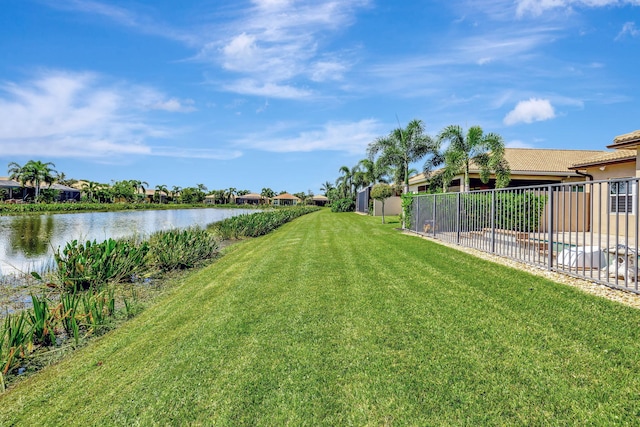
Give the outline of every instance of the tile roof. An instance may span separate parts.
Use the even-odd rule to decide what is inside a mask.
[[[574,173],[569,168],[573,165],[584,160],[610,153],[609,151],[595,150],[575,150],[553,149],[508,148],[505,148],[505,159],[508,163],[510,167],[512,175],[548,175]],[[410,178],[410,183],[415,183],[424,180],[424,174],[419,174]],[[470,173],[479,173],[479,168],[472,163],[470,166]]]
[[[257,200],[266,199],[266,197],[256,193],[247,193],[247,194],[240,196],[236,196],[236,199],[246,199]]]
[[[602,164],[611,163],[615,163],[623,161],[631,160],[635,160],[637,156],[636,150],[622,150],[622,149],[604,153],[581,161],[573,164],[570,169],[576,169]]]
[[[637,130],[630,133],[625,134],[617,136],[614,139],[614,145],[619,144],[621,144],[631,142],[640,142],[640,130]]]
[[[275,200],[287,199],[288,200],[300,200],[299,198],[288,193],[284,193],[272,198]]]

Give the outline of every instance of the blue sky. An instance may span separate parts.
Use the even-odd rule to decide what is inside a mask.
[[[140,179],[152,185],[191,186],[201,182],[212,190],[232,187],[259,192],[264,186],[279,191],[318,193],[323,182],[336,180],[341,165],[352,166],[366,156],[366,144],[415,118],[423,120],[431,136],[450,124],[482,126],[485,131],[500,133],[509,147],[604,149],[616,135],[640,129],[640,0],[453,0],[431,1],[356,0],[185,0],[179,1],[3,0],[0,16],[0,169],[13,160],[21,164],[30,159],[52,162],[69,177],[104,182],[123,179]]]

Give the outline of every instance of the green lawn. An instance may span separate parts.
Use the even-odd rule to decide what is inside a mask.
[[[431,242],[396,232],[397,224],[380,225],[380,219],[322,211],[301,217],[269,235],[235,245],[216,263],[187,277],[182,284],[136,318],[55,365],[16,386],[0,398],[0,425],[185,425],[461,425],[583,425],[640,424],[640,312],[516,270],[493,264]]]

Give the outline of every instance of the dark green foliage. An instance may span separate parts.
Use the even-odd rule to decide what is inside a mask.
[[[144,266],[144,260],[149,248],[148,242],[137,244],[131,241],[109,239],[101,243],[87,241],[84,245],[76,240],[67,244],[62,251],[58,250],[54,255],[54,259],[57,265],[59,278],[64,287],[72,291],[87,289],[103,284],[109,281],[119,281],[141,270]]]
[[[31,337],[27,322],[27,316],[25,312],[14,315],[7,315],[4,324],[3,337],[0,341],[4,342],[0,352],[0,368],[2,371],[2,375],[6,375],[11,370],[15,363],[17,357],[24,357]]]
[[[461,231],[494,227],[500,229],[527,232],[533,232],[538,231],[542,214],[547,202],[547,196],[525,191],[517,192],[498,192],[458,193],[449,193],[434,195],[421,195],[417,196],[407,195],[403,197],[403,208],[406,214],[407,228],[412,228],[416,225],[411,223],[412,202],[420,198],[428,197],[427,205],[432,206],[434,197],[438,218],[455,218],[458,214]],[[492,213],[492,204],[495,200]]]
[[[342,198],[344,199],[339,199],[335,201],[331,204],[331,212],[353,212],[355,209],[355,200],[348,198]]]
[[[166,205],[139,203],[99,203],[81,202],[79,203],[40,203],[36,204],[32,203],[20,204],[0,204],[0,214],[16,214],[31,213],[54,212],[97,212],[110,211],[164,209],[182,209],[208,207],[212,207],[197,203],[192,204]]]
[[[59,318],[68,337],[73,337],[76,345],[79,343],[79,326],[77,317],[78,315],[78,305],[81,298],[78,293],[74,291],[73,293],[66,292],[60,295],[60,306]]]
[[[223,239],[238,239],[248,237],[256,237],[264,235],[274,230],[284,224],[302,215],[319,210],[320,208],[312,206],[297,206],[295,207],[285,208],[276,210],[251,214],[235,216],[210,225],[209,227],[215,233]]]
[[[182,230],[177,230],[162,231],[152,234],[149,240],[150,248],[149,257],[153,266],[163,271],[191,268],[200,262],[211,258],[215,256],[219,247],[219,243],[216,237],[211,233],[206,230],[195,227]]]
[[[28,319],[31,326],[31,330],[32,340],[34,344],[39,345],[49,346],[55,342],[55,319],[49,307],[47,299],[45,296],[39,297],[33,294],[31,295],[33,307],[31,311],[28,311]]]

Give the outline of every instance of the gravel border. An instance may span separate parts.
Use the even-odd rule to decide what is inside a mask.
[[[577,288],[587,293],[612,300],[631,307],[640,309],[640,294],[637,294],[623,290],[609,287],[598,283],[583,279],[579,279],[574,277],[551,271],[535,266],[475,249],[453,244],[421,235],[414,232],[406,231],[402,231],[403,234],[419,237],[441,245],[446,246],[495,263],[526,271],[537,276],[543,277],[552,281]]]

